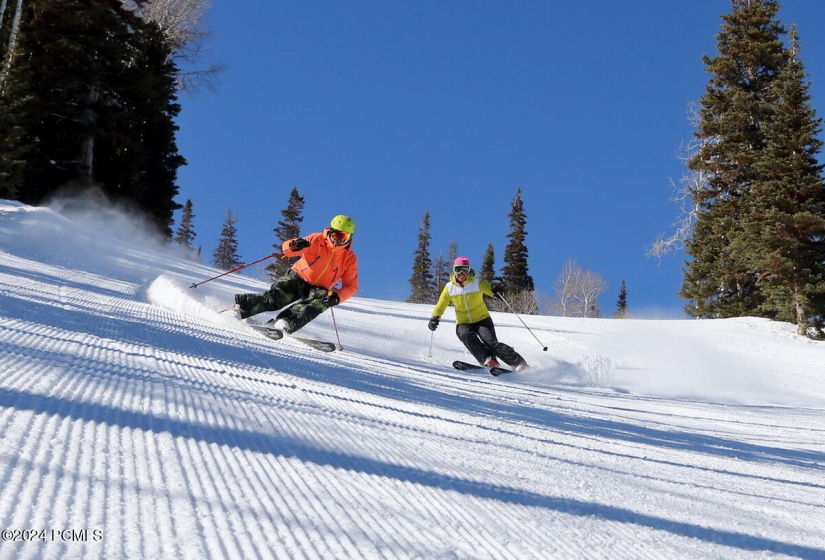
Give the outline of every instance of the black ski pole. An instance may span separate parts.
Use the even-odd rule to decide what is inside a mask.
[[[505,302],[505,303],[510,310],[521,322],[524,326],[536,339],[543,348],[543,352],[548,350],[547,346],[544,346],[542,342],[538,338],[515,311],[508,301],[500,294],[498,294],[499,299]]]
[[[197,283],[193,283],[189,288],[196,288],[201,285],[224,276],[241,270],[258,263],[273,257],[280,256],[274,253],[250,263],[243,265],[213,277]]]
[[[332,320],[338,343],[338,349],[339,351],[343,351],[343,346],[342,346],[340,337],[334,312],[332,308],[329,308],[329,309],[331,313]]]

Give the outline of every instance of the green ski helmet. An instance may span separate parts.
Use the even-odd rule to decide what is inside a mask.
[[[337,215],[333,217],[329,225],[330,228],[339,231],[345,232],[350,235],[354,234],[355,229],[355,225],[351,218],[345,215]]]

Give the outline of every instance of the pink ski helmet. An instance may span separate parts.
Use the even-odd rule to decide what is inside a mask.
[[[454,261],[454,267],[457,266],[469,266],[470,262],[468,258],[464,256],[458,256]]]

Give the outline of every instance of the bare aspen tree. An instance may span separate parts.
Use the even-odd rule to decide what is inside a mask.
[[[598,305],[598,296],[607,290],[607,284],[601,276],[592,271],[588,270],[582,274],[578,288],[574,293],[574,297],[577,302],[582,317],[598,317],[600,314],[600,309]]]
[[[607,290],[607,284],[601,276],[589,270],[585,271],[574,259],[568,259],[564,264],[562,270],[554,283],[555,297],[549,304],[549,312],[556,315],[576,317],[595,317],[599,316],[598,296]]]
[[[564,317],[568,316],[572,313],[572,309],[574,305],[574,296],[575,286],[578,285],[582,270],[573,259],[568,259],[563,265],[562,270],[554,283],[555,297],[550,304],[551,308],[550,313]]]
[[[7,5],[7,0],[2,0],[2,4],[0,4],[0,31],[2,31],[2,26],[8,23],[9,28],[8,35],[8,42],[4,50],[0,44],[0,94],[3,94],[3,86],[6,76],[14,58],[16,41],[20,22],[23,4],[23,0],[12,1],[14,8],[13,15],[11,12],[12,6]],[[6,11],[8,6],[10,11],[7,17]]]
[[[659,258],[672,253],[684,247],[684,242],[690,238],[699,210],[693,200],[693,193],[706,189],[708,185],[708,175],[705,171],[687,169],[677,183],[671,180],[674,194],[670,199],[679,205],[678,217],[672,225],[674,229],[670,235],[660,234],[654,242],[646,248],[646,255]],[[681,151],[677,157],[687,167],[687,163],[707,140],[694,139],[682,147]],[[692,102],[688,109],[688,120],[694,128],[698,127],[700,116],[700,105],[696,102]]]
[[[497,302],[496,310],[507,311],[511,307],[516,313],[523,314],[536,314],[539,308],[539,302],[537,294],[531,290],[521,289],[510,292],[506,295],[508,306],[504,303],[504,308],[501,308],[501,302]]]
[[[450,271],[452,264],[440,254],[432,263],[432,270],[433,284],[438,294],[449,279]]]
[[[130,0],[124,3],[146,20],[156,23],[167,39],[178,67],[178,85],[182,90],[193,93],[202,87],[212,88],[214,79],[222,70],[221,65],[212,65],[206,68],[196,68],[197,62],[206,50],[205,43],[212,35],[203,25],[210,4],[209,0],[150,0],[139,5]],[[182,66],[191,69],[183,71]]]

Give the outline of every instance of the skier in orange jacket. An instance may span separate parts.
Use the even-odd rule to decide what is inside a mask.
[[[269,290],[254,294],[235,294],[236,308],[241,319],[266,312],[279,310],[290,304],[276,316],[274,327],[288,334],[300,329],[327,309],[349,299],[358,290],[357,259],[351,247],[355,226],[350,217],[338,214],[323,231],[286,241],[282,245],[283,258],[301,256],[285,275],[272,284]]]

